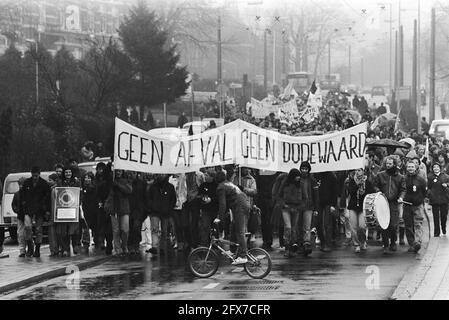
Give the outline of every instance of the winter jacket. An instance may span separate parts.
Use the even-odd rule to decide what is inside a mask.
[[[130,214],[131,211],[129,201],[133,190],[132,185],[128,179],[124,178],[120,178],[114,180],[112,189],[113,197],[114,212],[120,216]]]
[[[129,198],[130,208],[130,217],[138,220],[143,221],[145,216],[145,201],[146,185],[145,181],[139,179],[135,179],[132,183],[132,192]]]
[[[240,187],[241,187],[242,191],[247,195],[251,206],[254,204],[254,199],[257,195],[257,187],[256,180],[250,175],[247,176],[245,176],[241,177],[241,181],[240,182],[237,175],[235,179],[234,180],[234,184]]]
[[[29,178],[25,181],[23,186],[25,207],[25,212],[31,216],[35,215],[38,216],[44,216],[45,212],[50,211],[49,201],[50,195],[50,186],[44,179],[40,178],[34,186],[32,178]]]
[[[281,173],[276,179],[273,185],[272,190],[272,199],[275,205],[283,205],[284,201],[282,195],[281,197],[281,192],[286,181],[288,174],[286,173]]]
[[[348,210],[353,210],[357,212],[361,212],[363,209],[363,203],[365,198],[367,194],[375,193],[375,190],[373,186],[369,180],[367,179],[365,183],[365,191],[362,195],[358,195],[358,187],[353,177],[348,178],[347,189],[349,199],[347,207]]]
[[[278,175],[279,174],[265,175],[259,173],[257,176],[256,180],[257,190],[257,195],[258,199],[272,199],[272,189]]]
[[[193,172],[189,173],[186,173],[187,198],[188,203],[189,202],[194,200],[197,199],[199,186],[205,181],[204,178],[204,174],[201,172]]]
[[[387,171],[383,171],[378,174],[374,180],[374,184],[375,192],[382,192],[386,197],[390,201],[395,201],[399,198],[405,199],[404,198],[406,192],[405,177],[400,174],[397,169],[393,174],[389,174]]]
[[[427,189],[426,185],[427,183],[422,177],[415,175],[407,175],[405,179],[406,179],[406,194],[404,198],[404,201],[411,203],[415,206],[421,205],[423,204]]]
[[[108,197],[109,194],[112,187],[112,181],[111,177],[108,176],[103,174],[104,175],[98,175],[97,173],[95,180],[96,191],[97,201],[99,204],[99,206],[103,207],[105,202]]]
[[[339,191],[338,189],[337,178],[336,174],[332,172],[326,172],[315,175],[316,181],[317,179],[318,191],[319,207],[322,209],[328,206],[332,206],[337,207],[337,199]]]
[[[215,182],[205,182],[200,186],[199,191],[199,195],[200,197],[205,196],[209,197],[212,201],[209,203],[205,203],[202,201],[200,201],[200,209],[206,212],[216,214],[218,211],[218,205],[217,190],[218,184]]]
[[[283,203],[288,206],[293,206],[298,207],[301,205],[302,201],[302,191],[300,186],[295,184],[296,183],[285,183],[281,191],[281,195],[283,200]]]
[[[95,216],[96,210],[98,209],[97,192],[96,187],[92,182],[91,184],[84,187],[83,187],[81,192],[82,194],[81,199],[82,197],[82,205],[85,217],[86,216]]]
[[[167,181],[160,182],[156,181],[150,187],[147,196],[147,204],[151,216],[156,216],[162,218],[168,218],[172,213],[175,207],[176,203],[176,194],[175,189],[172,184]]]
[[[300,206],[302,210],[311,210],[315,211],[318,210],[318,186],[314,177],[310,174],[306,177],[300,177],[301,195],[302,201]]]
[[[18,221],[19,220],[23,222],[26,214],[26,207],[24,199],[24,194],[23,189],[18,191],[14,194],[14,195],[12,203],[12,207],[13,211],[17,214]]]
[[[447,204],[449,203],[449,175],[445,174],[446,173],[441,173],[437,176],[433,173],[429,175],[427,182],[429,201],[431,205],[434,204],[436,205]],[[442,184],[444,183],[448,184],[448,187],[443,187]]]
[[[242,191],[235,185],[231,182],[225,181],[219,184],[217,188],[217,194],[219,206],[218,215],[219,219],[223,221],[225,216],[226,211],[228,208],[235,212],[239,210],[250,210],[249,202],[248,198],[243,191]]]

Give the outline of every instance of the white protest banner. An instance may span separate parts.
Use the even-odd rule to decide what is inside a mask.
[[[252,116],[258,119],[262,119],[266,117],[271,113],[273,113],[277,114],[279,106],[280,105],[273,105],[269,103],[259,101],[253,98],[251,98],[251,112]]]
[[[172,139],[153,135],[116,118],[114,158],[114,168],[142,172],[170,174],[192,172],[204,167],[211,167],[236,163],[242,166],[264,170],[288,172],[293,168],[298,168],[302,161],[309,161],[314,172],[350,170],[363,167],[366,139],[367,123],[360,124],[347,130],[321,136],[293,137],[257,127],[242,120],[238,120],[215,129],[208,130],[200,134]]]
[[[318,113],[316,108],[314,107],[307,106],[305,110],[301,113],[300,118],[302,118],[305,122],[307,124],[311,123],[315,118],[319,116],[319,113]]]

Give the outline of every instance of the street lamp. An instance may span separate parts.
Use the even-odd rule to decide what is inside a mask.
[[[35,59],[35,78],[36,96],[36,108],[39,104],[39,74],[38,55],[38,41],[37,41],[33,39],[25,39],[26,42],[30,43],[34,43],[35,47],[36,58]]]

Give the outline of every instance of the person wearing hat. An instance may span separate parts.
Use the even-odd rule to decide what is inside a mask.
[[[442,171],[440,163],[434,163],[432,166],[432,172],[429,176],[427,181],[428,187],[428,193],[429,202],[432,207],[433,218],[434,222],[434,236],[439,238],[440,234],[440,229],[445,236],[446,232],[446,226],[448,210],[449,196],[449,176]],[[441,223],[441,230],[440,227],[440,221]]]

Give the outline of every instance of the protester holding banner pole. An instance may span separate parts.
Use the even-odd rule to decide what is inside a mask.
[[[127,173],[122,170],[116,170],[111,192],[113,200],[113,212],[111,216],[111,220],[114,243],[114,248],[116,255],[124,255],[128,254],[129,221],[130,209],[129,197],[132,193],[132,185],[128,178]]]
[[[112,172],[109,165],[104,164],[103,162],[99,162],[96,167],[96,173],[95,180],[97,200],[98,205],[97,208],[97,239],[93,239],[96,245],[96,250],[105,250],[106,255],[112,254],[113,244],[113,239],[111,219],[110,213],[106,211],[106,205],[112,186]],[[106,239],[106,247],[104,243]]]
[[[152,248],[147,251],[154,255],[159,254],[159,256],[164,254],[164,248],[167,247],[168,233],[168,227],[169,219],[176,205],[176,192],[174,186],[169,181],[169,175],[163,174],[158,174],[156,178],[155,182],[151,185],[146,198],[147,200],[147,208],[148,208],[151,220]]]

